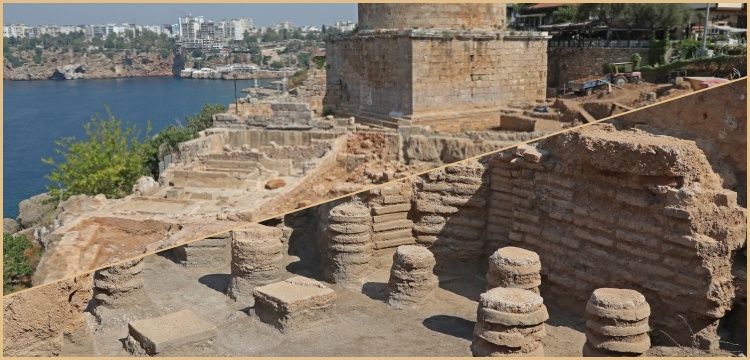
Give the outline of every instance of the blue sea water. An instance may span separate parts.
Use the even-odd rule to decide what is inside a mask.
[[[39,81],[3,81],[3,217],[15,218],[18,214],[18,203],[22,200],[46,191],[45,186],[50,183],[44,177],[52,167],[41,162],[41,158],[52,157],[59,159],[55,152],[55,141],[70,135],[82,140],[85,135],[83,126],[97,113],[104,117],[108,116],[105,106],[118,118],[136,125],[145,130],[148,120],[152,127],[150,134],[154,134],[169,125],[180,121],[184,124],[185,116],[197,113],[206,104],[221,103],[227,105],[234,102],[234,86],[233,81],[193,79],[182,79],[175,77],[152,77],[148,78],[108,79],[64,81],[43,80]],[[237,80],[238,98],[245,95],[238,90],[253,86],[253,80]],[[258,80],[258,86],[265,86],[270,81]]]

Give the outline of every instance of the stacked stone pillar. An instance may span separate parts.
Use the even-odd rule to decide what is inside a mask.
[[[484,253],[483,233],[486,224],[485,213],[487,186],[482,183],[485,170],[483,164],[473,160],[448,166],[443,169],[430,172],[422,177],[423,182],[418,183],[419,189],[416,201],[416,220],[413,228],[417,244],[429,247],[438,259],[446,263],[456,260],[479,260]]]
[[[587,328],[586,335],[587,340],[583,349],[583,356],[590,357],[621,356],[637,356],[647,351],[650,347],[650,339],[648,335],[649,325],[650,307],[643,295],[634,290],[605,288],[601,288],[594,291],[587,304],[585,316]]]
[[[540,357],[544,356],[544,349],[541,341],[546,335],[544,323],[548,318],[548,312],[540,296],[528,290],[513,288],[495,288],[481,294],[477,314],[477,320],[474,330],[475,337],[471,345],[472,354],[477,357],[494,356],[509,356]]]
[[[143,272],[144,266],[143,258],[139,258],[127,262],[109,267],[95,272],[94,277],[94,299],[97,306],[103,306],[109,308],[115,308],[128,305],[132,302],[134,298],[145,296]]]
[[[539,256],[534,252],[515,247],[505,247],[497,250],[490,258],[487,279],[488,283],[487,290],[498,287],[517,288],[528,290],[533,292],[539,295],[539,285],[541,285],[541,264]]]
[[[284,246],[282,242],[283,232],[281,228],[256,224],[242,229],[231,231],[232,244],[231,279],[227,291],[227,295],[234,300],[251,306],[254,304],[253,291],[256,287],[276,282],[281,280],[283,263],[283,251]]]
[[[436,263],[434,256],[429,250],[423,247],[415,245],[405,245],[399,247],[393,257],[393,263],[390,274],[389,285],[390,290],[388,302],[393,308],[402,309],[417,306],[423,304],[432,297],[434,290],[438,284],[438,280],[437,276],[433,274],[433,269]]]
[[[93,302],[92,313],[96,318],[99,323],[103,323],[104,319],[109,317],[105,314],[113,311],[117,312],[121,311],[130,313],[131,315],[138,316],[143,308],[151,303],[144,289],[144,275],[143,277],[144,263],[143,258],[139,258],[120,264],[114,265],[104,269],[96,271],[94,275]]]
[[[369,208],[360,202],[349,202],[337,206],[330,210],[329,214],[327,255],[328,265],[326,271],[326,278],[335,283],[347,287],[355,287],[361,285],[363,277],[371,270],[369,265],[373,254],[371,226],[371,217]]]

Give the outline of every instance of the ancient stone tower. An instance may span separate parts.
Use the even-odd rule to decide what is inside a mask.
[[[546,94],[547,38],[543,33],[505,32],[505,4],[452,4],[360,4],[358,10],[359,16],[358,31],[352,35],[344,35],[328,39],[326,48],[327,86],[324,107],[342,115],[355,117],[361,122],[393,127],[408,125],[429,125],[442,131],[459,131],[491,128],[499,125],[500,108],[514,102],[526,103],[544,99]]]

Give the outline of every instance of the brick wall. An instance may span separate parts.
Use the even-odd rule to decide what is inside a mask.
[[[642,58],[642,66],[648,65],[648,49],[611,48],[591,47],[593,48],[575,47],[548,47],[547,52],[548,61],[547,64],[547,83],[549,87],[561,87],[569,81],[592,75],[598,75],[602,74],[602,68],[604,63],[611,62],[626,62],[630,61],[630,56],[635,53],[639,53]]]
[[[732,258],[746,238],[745,219],[747,211],[737,205],[735,192],[724,190],[703,153],[690,141],[660,137],[637,131],[614,131],[613,125],[603,124],[581,131],[573,131],[543,140],[537,149],[525,152],[523,147],[495,156],[490,163],[492,192],[488,209],[487,243],[489,251],[504,246],[516,246],[537,252],[542,260],[543,293],[573,313],[579,313],[592,291],[600,287],[631,288],[645,295],[652,309],[651,323],[683,345],[692,345],[691,327],[702,348],[718,347],[717,322],[731,307],[735,291],[731,271]]]

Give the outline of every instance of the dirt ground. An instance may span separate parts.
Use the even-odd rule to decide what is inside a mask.
[[[186,309],[193,311],[196,315],[217,325],[219,334],[211,341],[181,347],[159,354],[163,356],[436,356],[465,357],[472,356],[469,348],[476,317],[477,301],[486,286],[485,280],[475,270],[464,274],[439,274],[440,283],[433,299],[421,308],[403,311],[391,309],[384,301],[387,296],[388,269],[382,268],[368,278],[361,292],[347,290],[328,284],[337,294],[334,317],[307,329],[284,334],[257,319],[252,309],[236,303],[224,295],[230,277],[227,265],[210,268],[186,268],[161,255],[153,255],[146,258],[145,277],[145,289],[153,305],[125,312],[113,311],[106,313],[103,326],[96,330],[93,316],[87,315],[92,336],[77,334],[77,338],[67,340],[61,356],[129,356],[122,346],[128,333],[127,321],[158,316]],[[547,336],[543,341],[546,356],[580,357],[585,338],[585,323],[582,317],[570,316],[548,305],[550,318],[546,323]],[[732,355],[725,352],[712,354],[690,349],[657,347],[647,354],[653,356],[681,356]],[[294,272],[309,276],[309,271],[302,269]]]

